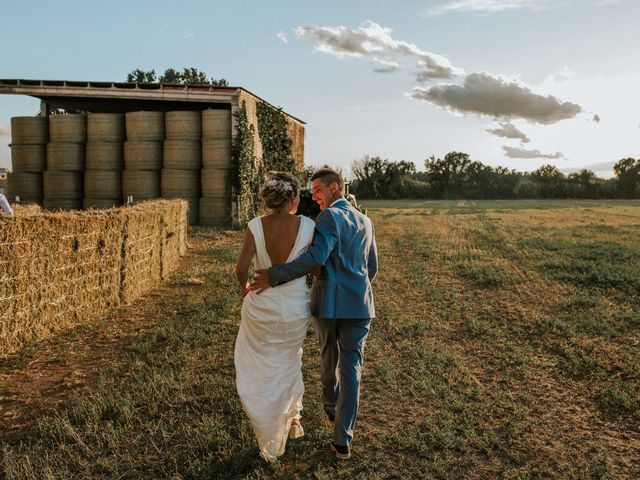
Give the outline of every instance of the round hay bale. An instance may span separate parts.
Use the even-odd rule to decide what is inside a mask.
[[[43,190],[44,198],[49,200],[58,199],[70,199],[79,200],[81,209],[81,201],[83,197],[83,173],[79,172],[65,171],[56,171],[48,170],[43,173]]]
[[[62,114],[49,116],[49,141],[55,143],[85,143],[87,138],[87,129],[86,116],[82,114]]]
[[[173,140],[200,140],[202,135],[202,116],[200,111],[172,111],[165,114],[165,138]]]
[[[202,197],[225,197],[229,195],[230,191],[228,179],[229,170],[225,169],[203,169],[201,172],[201,177]]]
[[[41,203],[43,196],[43,178],[42,173],[21,172],[15,171],[8,175],[7,180],[7,188],[6,197],[11,202],[15,201],[17,195],[20,199],[20,203]]]
[[[124,114],[114,113],[89,113],[87,119],[87,137],[88,141],[115,142],[124,142],[125,130]]]
[[[86,170],[84,173],[84,197],[96,199],[122,199],[122,171],[92,170]]]
[[[47,170],[81,172],[85,170],[85,148],[84,144],[76,143],[49,143],[47,146]]]
[[[126,136],[127,140],[144,141],[160,141],[164,140],[164,112],[146,111],[126,112],[125,126],[126,124]]]
[[[11,155],[12,167],[14,171],[25,172],[31,172],[40,173],[46,169],[46,161],[47,157],[46,152],[46,144],[11,144]]]
[[[163,143],[159,141],[126,141],[124,144],[124,161],[125,169],[132,170],[155,170],[159,172],[163,166]]]
[[[161,194],[163,198],[169,198],[200,197],[200,170],[194,170],[162,169],[161,174]]]
[[[86,157],[85,166],[86,170],[122,170],[124,163],[123,143],[107,142],[89,140],[86,145]]]
[[[199,207],[199,225],[208,226],[220,226],[229,225],[231,221],[231,203],[229,198],[204,198],[200,198]]]
[[[164,168],[186,170],[200,170],[202,167],[202,159],[201,142],[196,140],[166,140],[164,143]]]
[[[11,140],[12,144],[47,144],[49,137],[49,123],[47,117],[13,117],[11,120]]]
[[[111,208],[121,206],[123,202],[121,197],[117,198],[108,199],[104,198],[84,198],[82,202],[84,209],[97,208],[103,209],[106,208]]]
[[[45,197],[43,200],[43,208],[47,210],[62,210],[66,211],[71,210],[78,210],[82,209],[83,203],[83,199],[73,199],[53,198],[49,198]]]
[[[127,199],[128,196],[133,196],[134,201],[160,198],[160,171],[130,170],[126,169],[122,171],[122,183],[123,199]]]
[[[202,111],[202,138],[206,140],[223,139],[230,139],[232,135],[231,110],[217,110],[210,109]]]
[[[231,139],[224,139],[204,140],[202,143],[202,156],[203,168],[207,169],[212,168],[219,168],[226,169],[230,168],[231,160]]]

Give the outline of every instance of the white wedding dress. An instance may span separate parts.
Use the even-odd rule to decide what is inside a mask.
[[[261,456],[267,460],[273,460],[284,452],[292,420],[300,418],[304,388],[301,369],[302,365],[302,344],[306,336],[310,318],[308,289],[305,276],[285,284],[267,289],[260,294],[248,293],[244,299],[241,314],[242,318],[235,346],[236,386],[243,408],[250,419],[258,442]],[[248,226],[254,237],[256,248],[256,269],[268,269],[272,264],[266,249],[261,217],[250,220]],[[306,251],[313,238],[315,222],[302,215],[294,246],[286,262],[292,261]]]

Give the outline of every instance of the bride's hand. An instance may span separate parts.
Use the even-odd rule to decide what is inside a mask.
[[[243,299],[244,299],[247,294],[251,291],[250,284],[247,282],[245,286],[242,289],[240,295],[242,300]]]

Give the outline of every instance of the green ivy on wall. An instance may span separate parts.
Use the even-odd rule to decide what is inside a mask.
[[[233,221],[235,227],[243,227],[257,214],[259,207],[258,193],[262,176],[254,154],[254,140],[255,130],[248,120],[245,101],[240,107],[235,114],[237,124],[235,136],[232,143],[231,166],[231,183],[234,199],[237,203],[237,211]]]
[[[262,146],[262,161],[258,161],[254,154],[254,146],[255,130],[249,121],[247,115],[246,103],[243,102],[235,114],[237,125],[234,139],[232,143],[231,178],[234,199],[237,203],[237,210],[234,220],[234,227],[243,227],[260,212],[260,201],[258,193],[266,174],[271,171],[283,171],[298,175],[292,155],[293,142],[289,136],[287,118],[281,109],[277,109],[264,102],[257,102],[256,111],[258,123],[258,133]]]
[[[281,171],[296,174],[295,164],[292,155],[293,142],[288,133],[288,124],[286,116],[281,109],[277,109],[265,102],[258,102],[256,106],[256,111],[258,122],[258,133],[262,144],[263,156],[263,160],[262,165],[265,172],[274,171]]]

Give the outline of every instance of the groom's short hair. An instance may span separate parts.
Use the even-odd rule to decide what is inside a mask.
[[[312,175],[311,180],[321,179],[324,184],[328,187],[333,183],[337,183],[339,192],[344,194],[344,180],[340,174],[340,173],[333,169],[329,168],[321,168]]]

